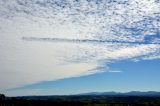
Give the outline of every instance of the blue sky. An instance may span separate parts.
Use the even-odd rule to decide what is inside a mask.
[[[85,0],[74,1],[70,0],[6,0],[1,0],[0,3],[0,69],[0,92],[10,96],[27,95],[38,95],[61,94],[72,94],[84,92],[105,91],[116,91],[123,92],[135,90],[145,91],[152,90],[157,91],[159,88],[158,79],[159,72],[160,46],[160,2],[156,0],[91,0],[93,1]]]

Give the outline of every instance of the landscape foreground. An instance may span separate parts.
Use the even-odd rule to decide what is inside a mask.
[[[29,96],[13,97],[9,97],[1,96],[0,105],[1,106],[160,106],[160,96],[158,95],[152,95],[151,92],[149,96],[149,93],[145,95],[145,93],[143,96],[143,93],[137,93],[137,95],[136,96],[136,91],[134,95],[131,95],[131,93],[123,94],[124,95],[120,94],[112,93],[112,92],[110,93],[100,93],[102,94],[96,93],[90,93],[77,95],[63,96]]]

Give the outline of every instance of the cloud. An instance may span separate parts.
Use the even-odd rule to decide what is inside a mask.
[[[114,73],[121,73],[123,71],[109,71],[107,72]]]
[[[117,43],[124,44],[126,43],[127,44],[147,44],[145,45],[150,44],[160,44],[159,40],[158,42],[147,41],[141,42],[130,42],[126,41],[112,40],[103,40],[89,39],[73,39],[59,38],[45,38],[31,37],[22,37],[22,40],[29,41],[40,41],[44,42],[45,41],[56,42],[60,42],[75,43],[97,43],[95,44],[100,43],[114,43],[119,44]]]
[[[160,6],[160,3],[154,0],[108,0],[79,1],[63,0],[1,0],[0,3],[0,43],[0,90],[18,87],[28,84],[36,83],[42,81],[47,81],[79,76],[103,72],[103,68],[106,69],[106,65],[119,60],[128,59],[133,60],[156,59],[160,57],[159,53],[160,47],[160,20],[159,22],[160,14],[159,10]],[[100,66],[101,70],[97,70]]]

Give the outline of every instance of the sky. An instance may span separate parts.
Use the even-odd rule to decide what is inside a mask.
[[[0,0],[0,92],[4,93],[9,96],[38,95],[65,95],[82,93],[87,92],[100,92],[111,91],[124,92],[136,90],[139,91],[159,91],[160,87],[159,81],[160,67],[160,0],[26,0]]]

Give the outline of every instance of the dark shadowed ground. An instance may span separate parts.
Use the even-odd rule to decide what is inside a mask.
[[[7,97],[4,99],[0,101],[0,106],[160,106],[160,97],[156,97],[138,96],[109,96],[103,95],[105,96],[99,95],[96,96],[92,95],[84,95],[82,96],[35,96],[17,97]]]

